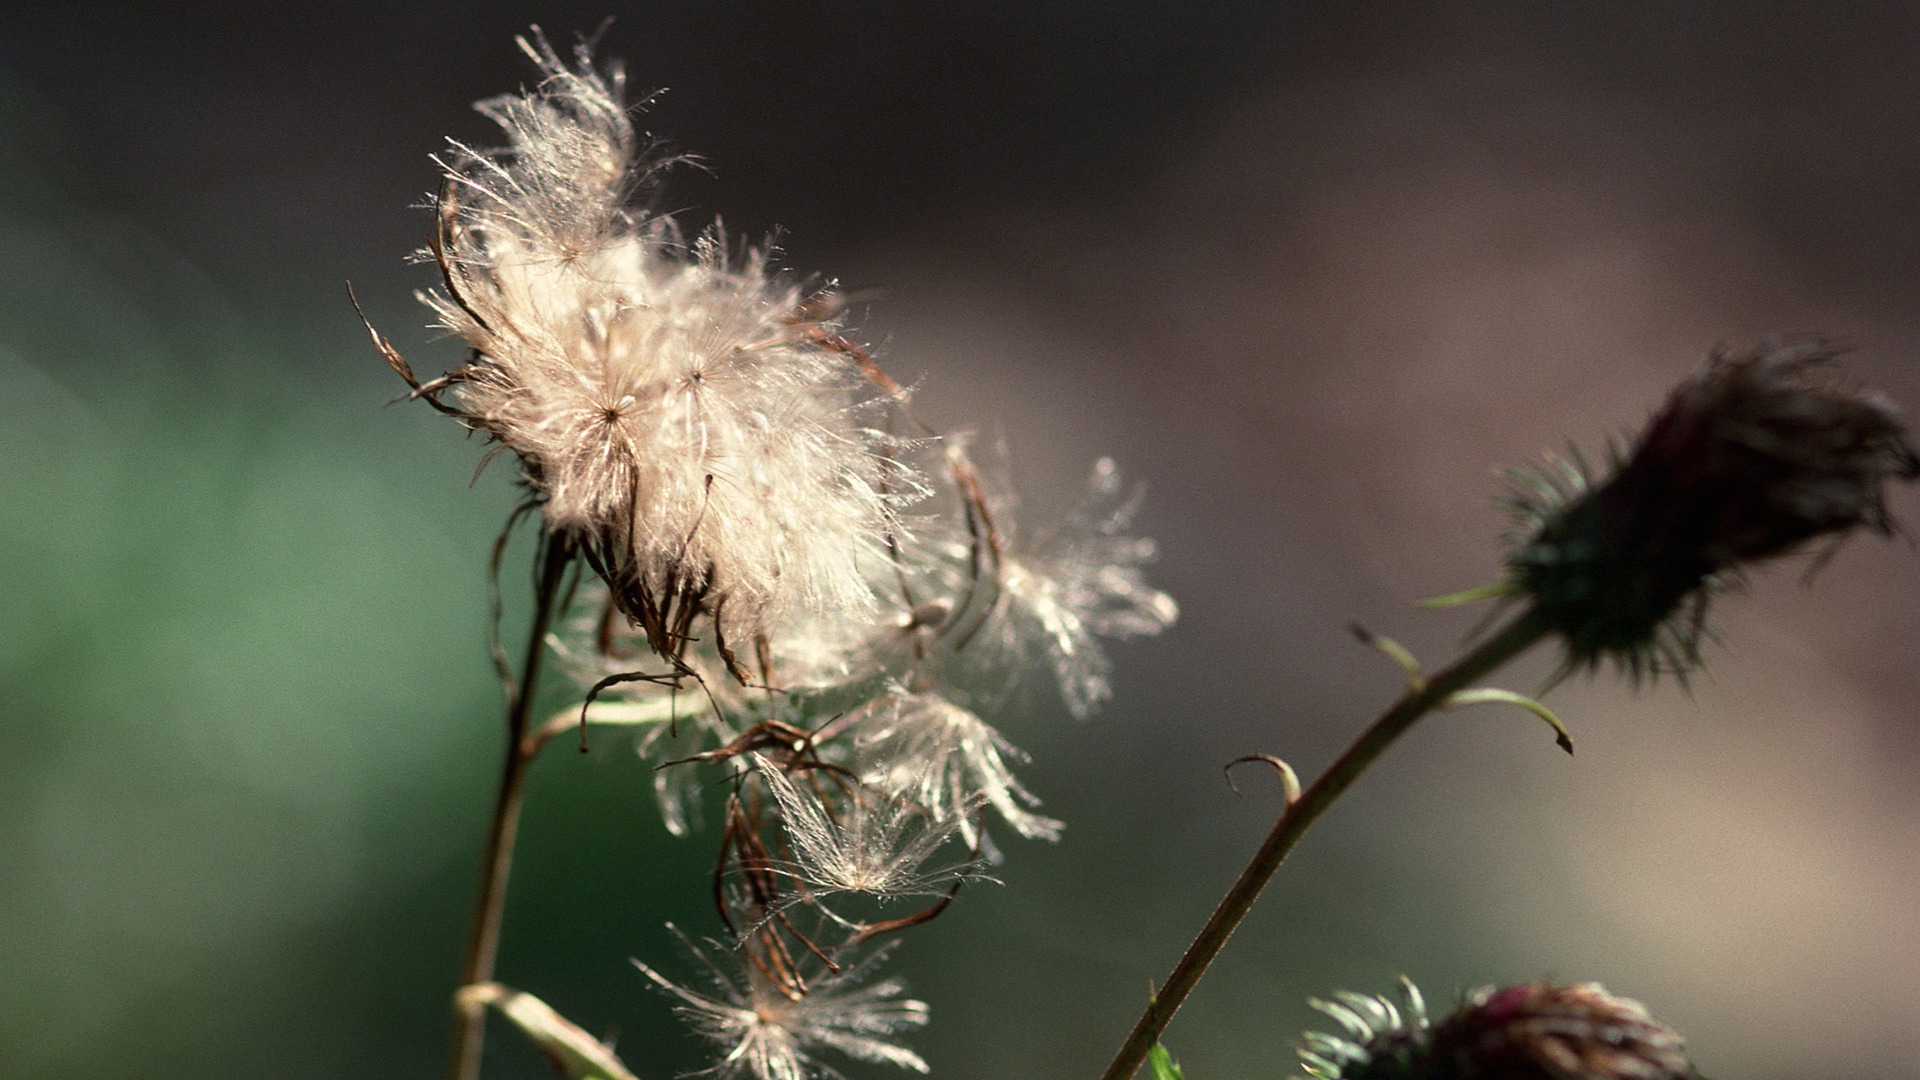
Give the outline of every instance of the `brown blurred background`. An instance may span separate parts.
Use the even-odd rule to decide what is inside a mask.
[[[1116,701],[1085,726],[1049,702],[1002,725],[1036,760],[1024,776],[1070,828],[1060,845],[1010,844],[1003,888],[979,888],[898,950],[895,967],[936,1013],[915,1044],[943,1076],[1094,1076],[1272,816],[1278,792],[1250,774],[1234,798],[1219,765],[1260,750],[1314,772],[1394,693],[1397,673],[1343,631],[1357,619],[1440,663],[1473,621],[1408,605],[1497,574],[1496,466],[1626,433],[1715,345],[1810,329],[1850,340],[1859,377],[1920,404],[1920,12],[1897,4],[1361,5],[1328,3],[837,5],[647,4],[10,5],[0,16],[0,1005],[0,1076],[411,1077],[436,1074],[497,748],[499,708],[484,656],[484,553],[511,500],[504,468],[467,486],[481,448],[424,408],[380,407],[399,387],[367,345],[341,283],[421,369],[456,363],[409,295],[433,276],[410,264],[441,138],[495,139],[469,105],[530,78],[510,39],[536,21],[562,42],[614,15],[600,51],[625,60],[635,88],[667,87],[643,123],[711,166],[673,179],[666,203],[750,237],[776,230],[794,269],[884,290],[859,323],[934,422],[1006,434],[1032,519],[1067,505],[1094,457],[1110,453],[1151,488],[1141,527],[1163,545],[1156,579],[1184,605],[1173,633],[1117,649]],[[1193,1080],[1288,1076],[1308,996],[1416,979],[1437,1002],[1484,981],[1601,979],[1681,1028],[1709,1076],[1758,1080],[1920,1077],[1919,559],[1910,543],[1849,545],[1806,588],[1784,567],[1718,609],[1727,638],[1691,695],[1600,678],[1553,691],[1580,751],[1569,760],[1524,716],[1462,712],[1417,731],[1311,835],[1168,1035]],[[643,1077],[671,1076],[704,1060],[626,957],[680,969],[664,921],[706,931],[710,839],[667,839],[630,753],[608,737],[585,759],[557,752],[536,770],[500,973],[618,1043]],[[503,1031],[488,1076],[547,1075]],[[1528,691],[1550,667],[1542,655],[1504,681]]]

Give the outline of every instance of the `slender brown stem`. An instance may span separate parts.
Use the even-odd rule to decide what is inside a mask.
[[[1416,689],[1412,689],[1369,727],[1297,800],[1291,802],[1168,977],[1115,1056],[1101,1080],[1131,1080],[1167,1024],[1235,930],[1282,861],[1317,818],[1404,732],[1452,695],[1495,670],[1545,636],[1546,626],[1529,612],[1518,617],[1478,647]]]
[[[543,540],[533,617],[519,680],[509,697],[507,713],[507,746],[487,842],[477,904],[460,977],[460,988],[490,982],[493,976],[528,764],[540,746],[528,746],[527,729],[545,649],[545,641],[573,552],[572,544],[563,537],[549,536]],[[450,1080],[477,1080],[485,1027],[485,1002],[473,996],[456,994],[454,1042],[449,1070]]]

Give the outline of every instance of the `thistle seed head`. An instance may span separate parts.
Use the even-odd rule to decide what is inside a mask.
[[[516,454],[551,531],[583,550],[654,651],[679,659],[702,616],[745,656],[775,622],[815,617],[862,622],[876,611],[868,564],[883,562],[900,506],[918,489],[870,415],[888,405],[830,325],[836,305],[775,273],[764,249],[735,254],[717,229],[688,245],[670,220],[650,213],[638,199],[669,160],[651,149],[634,129],[618,70],[596,68],[584,46],[569,64],[538,34],[520,42],[543,76],[535,88],[478,106],[504,130],[506,146],[482,150],[455,143],[443,157],[437,235],[425,256],[440,267],[444,289],[424,297],[442,325],[472,347],[471,361],[414,391]]]

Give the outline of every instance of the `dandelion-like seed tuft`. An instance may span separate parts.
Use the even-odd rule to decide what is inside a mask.
[[[1025,754],[973,712],[938,695],[895,690],[854,714],[852,726],[868,764],[867,779],[881,788],[909,798],[932,813],[957,820],[960,833],[969,844],[977,843],[977,829],[970,809],[984,799],[1021,837],[1058,840],[1064,823],[1034,812],[1040,801],[1013,773],[1007,759],[1025,761]]]
[[[861,985],[887,950],[877,949],[835,973],[825,973],[802,986],[782,985],[753,964],[725,965],[684,937],[682,942],[709,974],[714,990],[711,995],[680,986],[636,959],[635,965],[662,990],[680,1002],[676,1010],[722,1054],[709,1073],[726,1079],[804,1080],[821,1075],[839,1075],[814,1056],[824,1048],[857,1060],[890,1064],[925,1074],[929,1069],[923,1058],[891,1040],[897,1033],[925,1026],[929,1010],[923,1002],[902,998],[903,984],[894,979]]]
[[[962,816],[935,816],[916,802],[849,780],[839,781],[849,787],[837,814],[823,797],[756,754],[751,761],[780,808],[779,819],[795,859],[784,871],[815,893],[862,893],[883,899],[936,894],[970,874],[972,862],[928,868],[928,860],[958,832]]]

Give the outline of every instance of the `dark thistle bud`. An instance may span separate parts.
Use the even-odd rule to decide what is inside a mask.
[[[1653,1018],[1639,1002],[1615,996],[1593,983],[1562,987],[1547,983],[1475,990],[1455,1013],[1435,1025],[1427,1022],[1417,991],[1408,982],[1402,1008],[1382,998],[1346,993],[1313,1004],[1346,1027],[1348,1038],[1309,1032],[1300,1051],[1308,1075],[1319,1080],[1691,1080],[1695,1077],[1679,1035]]]
[[[1764,343],[1742,354],[1715,353],[1702,371],[1678,387],[1625,456],[1616,454],[1605,480],[1590,484],[1583,462],[1551,460],[1542,475],[1515,475],[1516,548],[1508,560],[1509,583],[1531,601],[1536,616],[1565,640],[1569,667],[1593,666],[1610,658],[1634,676],[1661,671],[1683,672],[1696,664],[1708,593],[1736,582],[1741,567],[1786,554],[1821,536],[1838,541],[1861,526],[1886,535],[1894,530],[1882,496],[1884,480],[1920,477],[1920,465],[1897,410],[1886,397],[1843,385],[1831,363],[1842,350],[1823,338],[1793,338]]]

